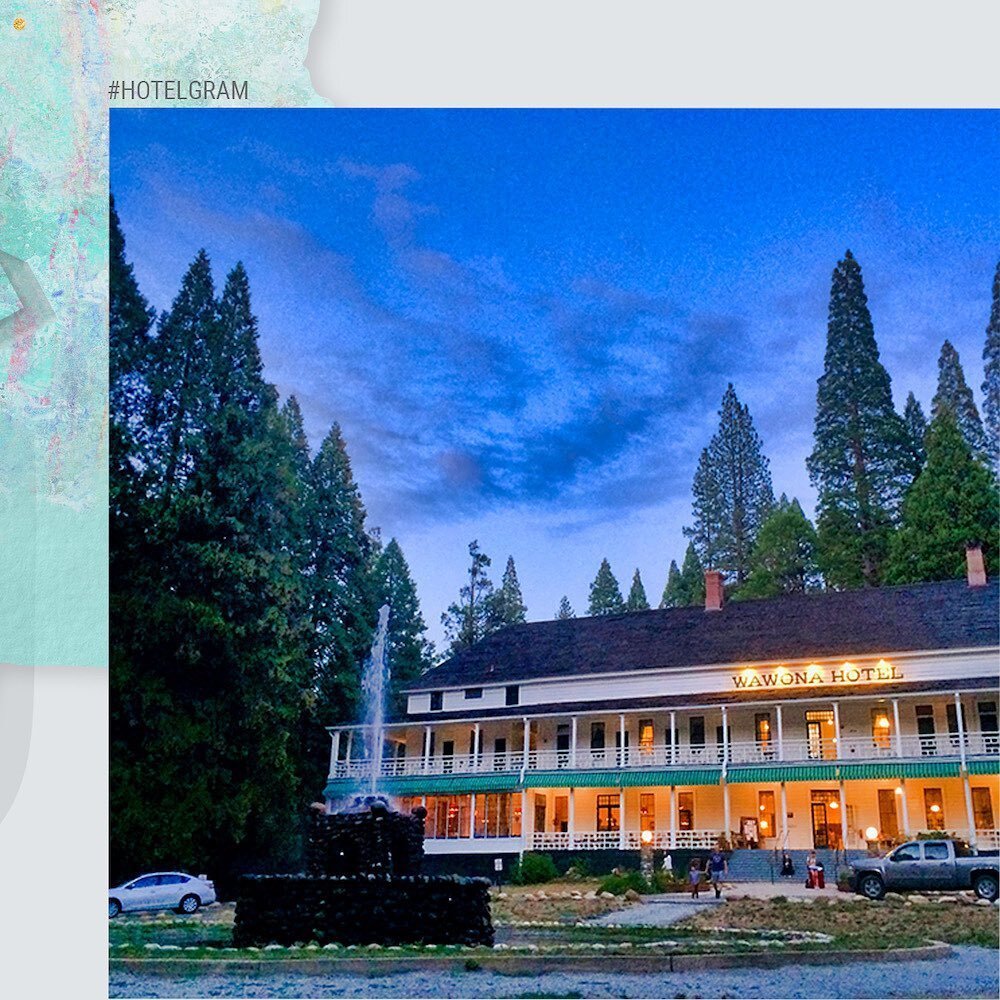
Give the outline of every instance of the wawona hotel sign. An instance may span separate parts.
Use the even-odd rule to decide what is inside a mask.
[[[839,667],[814,665],[794,669],[783,667],[767,670],[749,668],[731,676],[735,687],[739,689],[797,687],[817,685],[852,685],[860,683],[895,681],[904,680],[903,672],[883,659],[876,664],[868,666],[859,666],[847,661]]]

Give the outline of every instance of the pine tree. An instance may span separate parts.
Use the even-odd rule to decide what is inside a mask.
[[[986,331],[986,340],[983,352],[984,370],[984,380],[981,387],[984,400],[983,405],[987,453],[994,475],[1000,478],[1000,263],[998,263],[993,279],[992,292],[992,302],[989,322]]]
[[[914,394],[910,391],[906,401],[903,418],[907,433],[907,456],[910,475],[915,479],[922,469],[926,458],[925,440],[927,429],[927,421],[919,402],[915,398]]]
[[[954,413],[960,430],[974,455],[985,459],[986,453],[986,443],[981,420],[971,390],[967,384],[957,351],[949,341],[944,340],[938,362],[939,369],[937,391],[932,402],[931,412],[932,420],[946,407]]]
[[[965,546],[971,543],[982,545],[988,574],[996,573],[998,552],[998,501],[997,484],[990,471],[973,455],[950,407],[942,407],[931,423],[927,437],[927,461],[924,469],[909,492],[904,503],[901,527],[892,540],[891,555],[887,576],[891,582],[905,583],[961,578],[965,573]]]
[[[564,595],[561,599],[555,618],[558,620],[567,620],[577,617],[569,601],[567,596]]]
[[[526,607],[524,603],[517,575],[513,557],[509,555],[499,589],[495,594],[492,602],[491,631],[511,625],[523,623],[526,619]]]
[[[719,429],[701,456],[693,485],[693,527],[684,531],[694,542],[704,566],[720,570],[738,583],[744,582],[749,569],[749,558],[759,527],[773,506],[774,500],[768,461],[763,453],[761,440],[754,427],[748,408],[740,403],[731,383],[722,400]]]
[[[626,611],[636,611],[649,610],[649,605],[645,590],[641,580],[640,571],[636,568],[629,593],[626,602]]]
[[[405,709],[405,698],[400,689],[417,678],[432,663],[433,647],[425,636],[426,626],[421,613],[415,585],[401,547],[396,539],[392,538],[376,559],[373,572],[376,605],[388,604],[390,608],[388,639],[388,654],[390,663],[392,687],[392,708],[399,713]]]
[[[468,581],[460,590],[459,600],[451,605],[441,617],[450,646],[450,655],[470,647],[489,633],[493,624],[493,585],[487,574],[492,559],[480,551],[478,540],[473,540],[469,545],[468,550],[471,562],[468,573]]]
[[[796,499],[790,501],[783,494],[777,505],[761,527],[751,559],[751,572],[745,585],[733,596],[740,599],[750,597],[769,597],[790,593],[800,593],[818,586],[819,576],[816,558],[816,533]]]
[[[611,570],[608,560],[604,558],[601,563],[597,575],[590,588],[588,614],[592,616],[616,614],[624,612],[625,606],[618,583]]]
[[[840,588],[880,583],[889,540],[903,494],[910,481],[907,466],[905,425],[893,407],[890,377],[881,363],[859,265],[849,250],[833,271],[824,372],[818,382],[814,449],[807,462],[810,477],[818,492],[818,539],[820,564],[828,585]]]
[[[667,579],[658,608],[662,609],[681,606],[684,602],[680,601],[681,574],[675,560],[671,560],[668,571]]]

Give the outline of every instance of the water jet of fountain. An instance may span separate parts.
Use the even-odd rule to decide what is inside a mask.
[[[368,751],[369,773],[367,782],[369,795],[376,796],[379,782],[383,754],[386,692],[389,686],[390,668],[387,652],[387,638],[390,607],[386,604],[380,608],[378,622],[373,639],[370,658],[365,662],[362,679],[362,689],[365,705],[365,719],[369,742]]]

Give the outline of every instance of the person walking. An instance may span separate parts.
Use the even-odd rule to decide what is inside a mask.
[[[701,869],[701,860],[696,857],[691,860],[689,868],[689,880],[691,888],[691,895],[693,899],[699,898],[699,892],[702,872]]]
[[[722,880],[728,869],[727,860],[723,852],[717,846],[709,859],[709,872],[711,884],[714,889],[716,898],[721,898],[721,886]]]

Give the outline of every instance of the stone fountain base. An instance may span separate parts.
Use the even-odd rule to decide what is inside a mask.
[[[451,876],[344,876],[266,875],[240,878],[233,941],[235,947],[303,944],[313,942],[364,945],[448,944],[492,946],[494,938],[489,901],[489,880]]]

